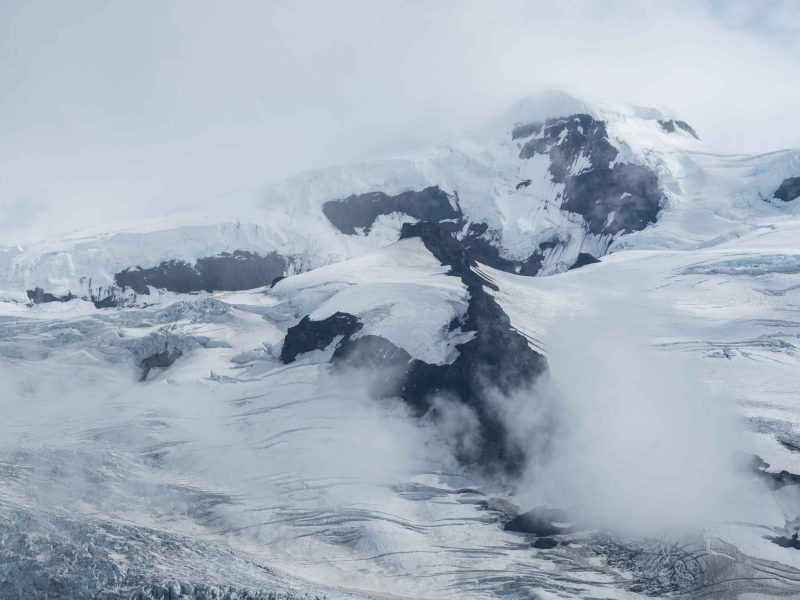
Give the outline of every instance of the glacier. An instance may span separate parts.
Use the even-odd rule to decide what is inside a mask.
[[[24,246],[0,247],[0,598],[260,599],[341,598],[783,598],[800,596],[800,318],[800,199],[789,198],[800,169],[800,149],[750,156],[709,153],[691,125],[665,111],[620,105],[590,106],[560,93],[529,98],[448,145],[414,156],[304,172],[222,206],[199,206],[193,213],[100,227]]]

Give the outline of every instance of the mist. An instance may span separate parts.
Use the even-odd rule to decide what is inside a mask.
[[[741,425],[736,419],[732,403],[709,388],[691,362],[654,347],[634,318],[625,324],[612,318],[599,321],[584,315],[567,319],[559,327],[558,346],[551,348],[552,380],[544,380],[537,389],[519,395],[509,411],[508,425],[515,427],[520,440],[531,440],[528,465],[515,499],[526,509],[542,505],[565,509],[578,525],[603,528],[628,535],[685,535],[736,517],[733,501],[754,485],[739,468],[735,453],[742,448]]]
[[[442,142],[489,119],[520,98],[548,89],[562,89],[588,101],[617,100],[667,108],[691,123],[711,149],[732,152],[761,152],[800,145],[800,134],[792,127],[799,105],[794,83],[800,74],[800,21],[796,2],[674,2],[666,4],[618,2],[414,2],[350,0],[334,3],[316,1],[219,4],[211,2],[30,3],[13,0],[0,5],[0,231],[6,244],[27,242],[102,222],[145,218],[231,199],[256,198],[265,182],[311,168],[403,154]]]

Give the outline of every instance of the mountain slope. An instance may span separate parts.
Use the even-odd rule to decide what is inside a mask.
[[[8,298],[38,287],[55,297],[75,296],[100,302],[139,295],[151,285],[176,291],[246,289],[269,283],[276,275],[300,272],[367,252],[397,240],[403,223],[419,220],[449,221],[456,236],[481,249],[483,262],[505,270],[531,275],[565,271],[584,253],[597,258],[618,248],[696,247],[741,234],[745,225],[798,214],[797,204],[779,199],[800,171],[800,153],[794,150],[753,157],[705,154],[692,127],[657,110],[626,107],[588,108],[568,97],[550,95],[521,102],[493,123],[448,146],[408,159],[378,161],[305,173],[267,187],[259,198],[198,209],[195,213],[99,233],[43,242],[26,248],[5,248],[0,255],[3,277],[0,286]],[[203,261],[239,273],[223,281]]]
[[[715,598],[792,597],[800,593],[800,420],[797,388],[800,275],[798,200],[791,198],[800,167],[797,150],[752,157],[706,154],[692,126],[659,110],[630,107],[591,107],[560,94],[525,100],[461,141],[416,157],[308,172],[272,185],[256,200],[2,251],[0,262],[0,432],[0,596],[11,598],[620,598]]]

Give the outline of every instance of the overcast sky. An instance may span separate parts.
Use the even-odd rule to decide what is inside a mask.
[[[667,107],[692,124],[712,149],[731,152],[761,152],[800,145],[800,1],[695,0],[683,2],[560,1],[332,0],[308,1],[55,1],[0,0],[0,246],[99,221],[148,217],[176,207],[204,203],[307,168],[395,154],[434,144],[499,112],[514,101],[543,89],[563,89],[585,100],[619,100]]]

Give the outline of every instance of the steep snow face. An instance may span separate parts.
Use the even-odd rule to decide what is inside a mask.
[[[796,202],[782,200],[792,191],[791,182],[800,172],[800,158],[796,150],[754,157],[707,155],[691,126],[664,111],[628,106],[589,106],[562,94],[552,93],[522,101],[489,124],[448,145],[410,158],[376,161],[309,172],[267,186],[258,197],[233,199],[220,206],[199,207],[195,213],[130,225],[0,251],[0,289],[6,297],[24,301],[28,290],[57,297],[77,296],[104,305],[133,300],[150,286],[175,290],[241,288],[255,280],[248,274],[230,281],[204,275],[202,267],[228,255],[272,257],[269,269],[239,265],[242,271],[287,275],[357,256],[398,240],[403,224],[420,220],[452,223],[454,235],[484,249],[485,261],[502,270],[543,275],[566,271],[584,254],[597,258],[622,248],[684,247],[710,244],[742,234],[743,223],[757,224],[799,210]],[[187,289],[186,277],[196,280]]]

